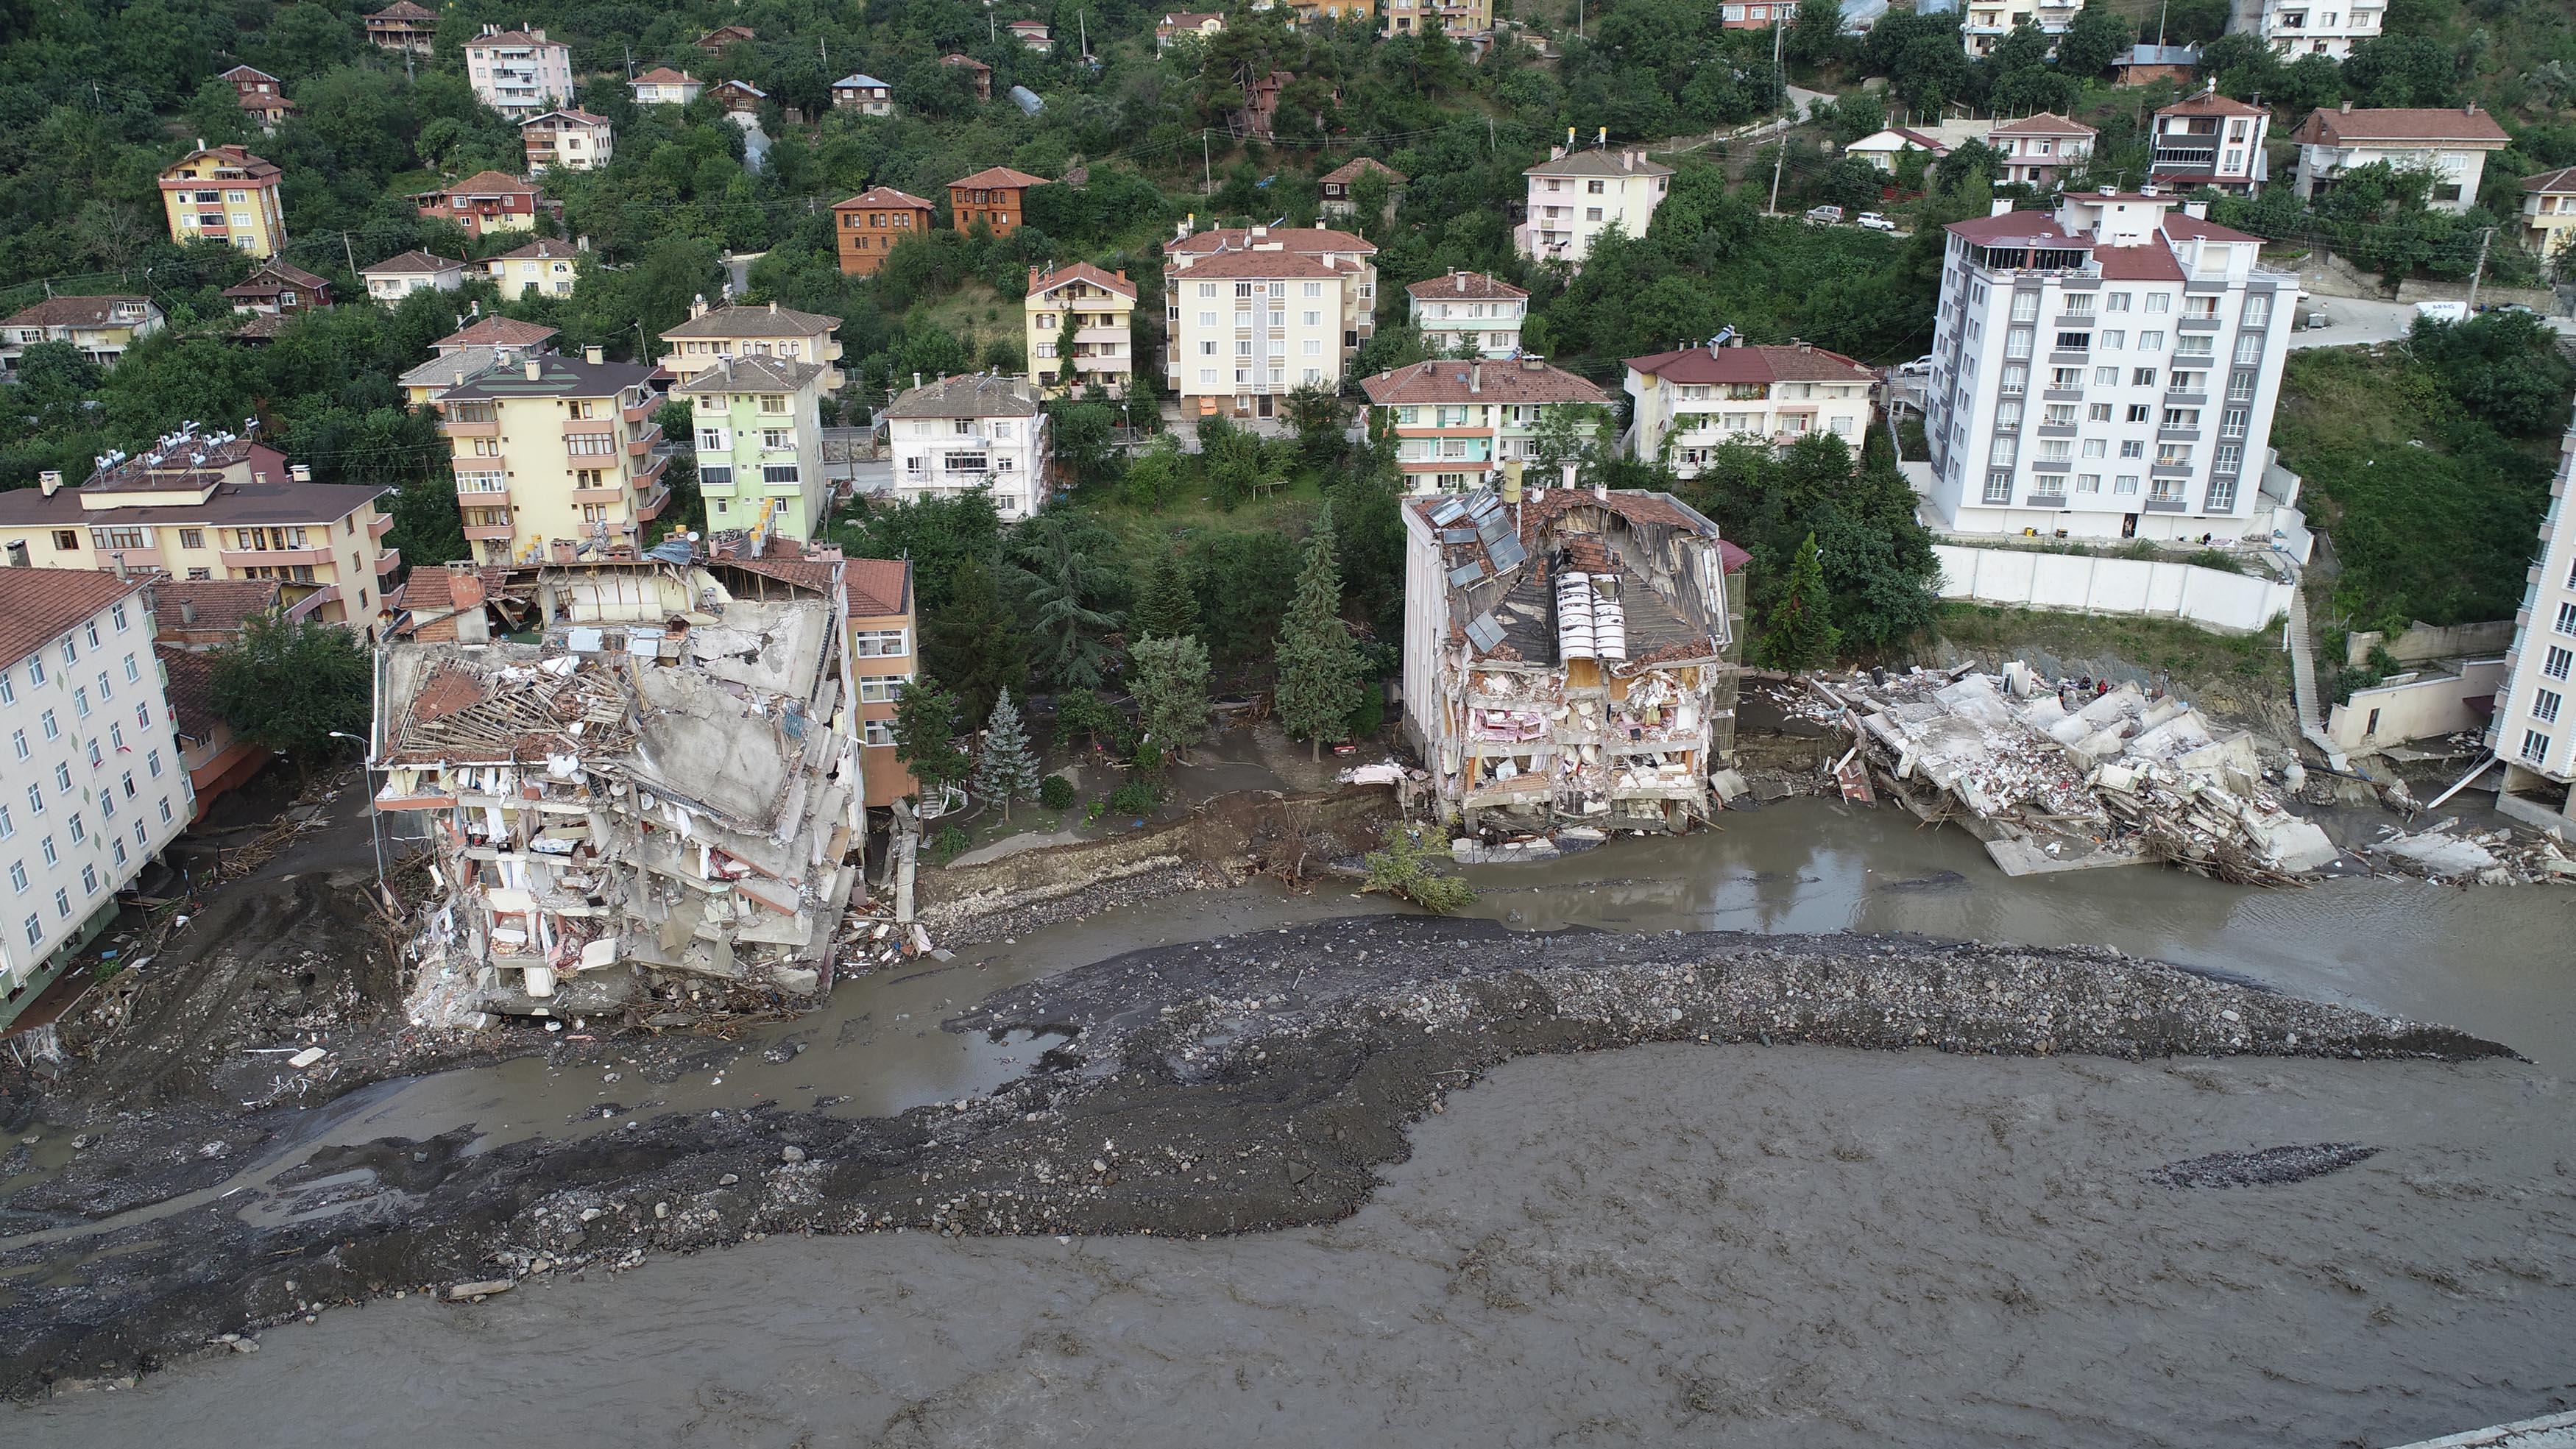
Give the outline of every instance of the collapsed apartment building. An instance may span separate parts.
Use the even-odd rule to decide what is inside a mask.
[[[1665,493],[1528,487],[1507,476],[1500,489],[1407,500],[1407,628],[1404,653],[1406,731],[1434,777],[1441,816],[1467,834],[1544,833],[1562,829],[1680,831],[1711,813],[1711,773],[1733,757],[1741,602],[1729,579],[1747,559],[1708,519]]]
[[[691,1012],[693,1002],[807,1001],[830,987],[834,939],[859,876],[851,856],[865,826],[841,560],[809,560],[792,569],[693,558],[684,540],[627,560],[478,568],[459,564],[407,591],[409,630],[380,649],[370,755],[382,810],[423,813],[430,827],[432,893],[422,916],[413,1017],[424,1025],[478,1024],[489,1016]]]

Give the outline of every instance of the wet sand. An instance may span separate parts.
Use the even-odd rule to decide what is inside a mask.
[[[20,1443],[92,1445],[181,1442],[217,1422],[243,1442],[325,1445],[388,1436],[423,1444],[1031,1445],[1133,1443],[1536,1445],[1557,1443],[2263,1445],[2388,1444],[2541,1411],[2564,1398],[2576,1328],[2576,1133],[2561,1086],[2524,1066],[2250,1060],[2143,1064],[1664,1045],[1512,1062],[1415,1129],[1415,1153],[1354,1218],[1318,1229],[1209,1241],[793,1237],[652,1264],[614,1279],[535,1285],[477,1306],[383,1303],[267,1333],[259,1355],[182,1368],[128,1392],[55,1402],[9,1421]],[[2367,1162],[2295,1185],[2199,1191],[2151,1186],[2145,1175],[2167,1161],[2231,1149],[2330,1139],[2381,1146]]]

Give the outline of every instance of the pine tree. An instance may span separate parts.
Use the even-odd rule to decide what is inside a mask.
[[[948,601],[930,615],[923,630],[922,659],[932,677],[957,694],[964,719],[971,720],[989,712],[1000,692],[1025,685],[1028,674],[1026,639],[1018,619],[1003,599],[995,570],[971,554],[959,564],[950,582]]]
[[[1793,673],[1809,670],[1831,658],[1840,642],[1839,632],[1830,621],[1830,609],[1816,537],[1810,532],[1799,547],[1783,589],[1770,611],[1761,649],[1770,665]]]
[[[1041,772],[1016,707],[1006,687],[999,693],[990,717],[987,734],[976,769],[974,785],[977,792],[1002,804],[1005,822],[1009,821],[1012,798],[1032,796],[1038,791]]]
[[[1185,566],[1177,556],[1167,552],[1156,559],[1130,616],[1136,640],[1172,638],[1198,634],[1198,604]]]
[[[1149,749],[1160,757],[1177,756],[1207,736],[1209,716],[1209,666],[1206,648],[1193,636],[1142,641],[1132,649],[1130,685],[1139,708],[1140,756]]]
[[[1360,661],[1348,626],[1340,617],[1341,586],[1329,506],[1321,513],[1307,546],[1306,558],[1293,602],[1281,623],[1277,638],[1278,685],[1277,700],[1282,726],[1291,737],[1308,737],[1318,760],[1322,739],[1345,734],[1349,717],[1361,701]]]
[[[924,796],[935,796],[942,786],[964,779],[972,763],[954,744],[961,718],[958,697],[925,678],[912,683],[899,694],[894,729],[896,759],[906,766]]]

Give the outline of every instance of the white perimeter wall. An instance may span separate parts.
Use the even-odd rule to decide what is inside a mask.
[[[2262,629],[2288,610],[2293,585],[2264,577],[2167,562],[1939,544],[1933,548],[1942,570],[1942,598],[2070,612],[2176,617],[2219,632],[2248,633]]]

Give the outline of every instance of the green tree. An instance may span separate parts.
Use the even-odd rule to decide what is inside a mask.
[[[874,506],[860,519],[835,526],[831,537],[852,557],[911,560],[918,606],[926,615],[944,607],[950,598],[952,580],[967,560],[996,558],[1001,550],[1001,523],[989,490],[980,488],[945,498],[925,497],[888,506]]]
[[[2079,80],[2089,80],[2098,76],[2135,42],[2135,28],[2127,18],[2106,7],[2088,7],[2076,15],[2058,41],[2057,62],[2061,73]]]
[[[1208,736],[1210,715],[1208,654],[1196,638],[1186,636],[1142,641],[1131,650],[1130,687],[1138,706],[1139,757],[1149,752],[1157,760],[1185,758],[1187,750]]]
[[[1157,556],[1130,617],[1134,636],[1141,639],[1195,636],[1199,630],[1198,606],[1185,563],[1168,549]]]
[[[1189,481],[1190,461],[1173,436],[1164,433],[1131,462],[1118,490],[1120,497],[1130,506],[1156,513],[1181,496]]]
[[[1796,64],[1817,68],[1832,63],[1841,57],[1843,50],[1842,28],[1843,20],[1839,0],[1801,0],[1783,43],[1788,60]]]
[[[316,761],[337,751],[332,734],[365,732],[371,715],[372,663],[349,629],[315,620],[288,620],[268,616],[251,622],[237,643],[215,650],[210,665],[215,712],[247,740],[286,755],[307,779]]]
[[[1095,749],[1100,748],[1104,739],[1115,740],[1123,725],[1123,720],[1098,691],[1090,690],[1069,690],[1058,695],[1055,722],[1055,738],[1058,749],[1068,748],[1071,738],[1079,734]]]
[[[949,601],[930,615],[923,629],[922,657],[932,676],[957,695],[966,719],[987,715],[1003,691],[1025,685],[1028,675],[1027,649],[1019,621],[1003,600],[996,571],[972,555],[961,563],[952,578]]]
[[[1115,661],[1108,639],[1122,624],[1121,603],[1127,593],[1115,536],[1088,515],[1066,509],[1050,509],[1018,526],[1011,539],[1014,575],[1024,598],[1031,662],[1039,678],[1052,687],[1095,689],[1107,680]]]
[[[974,777],[975,792],[1002,804],[1004,821],[1009,822],[1012,799],[1033,795],[1038,789],[1041,772],[1019,714],[1006,688],[999,693],[989,719]]]
[[[1307,544],[1306,557],[1294,600],[1282,621],[1277,644],[1278,669],[1277,704],[1282,726],[1291,737],[1309,737],[1314,759],[1320,759],[1320,745],[1327,736],[1339,739],[1360,700],[1359,662],[1348,624],[1340,617],[1341,587],[1329,506],[1320,516]]]
[[[1809,670],[1831,658],[1839,643],[1839,632],[1832,623],[1816,537],[1810,533],[1799,548],[1786,583],[1772,607],[1762,641],[1762,654],[1771,666],[1795,673]]]
[[[967,754],[955,745],[964,718],[958,696],[927,679],[915,679],[898,696],[894,730],[896,758],[905,765],[925,796],[935,796],[944,786],[964,780],[972,765]]]
[[[1324,468],[1331,466],[1341,455],[1347,445],[1348,409],[1332,389],[1320,384],[1301,384],[1288,395],[1285,414],[1293,427],[1302,459],[1311,467]]]

